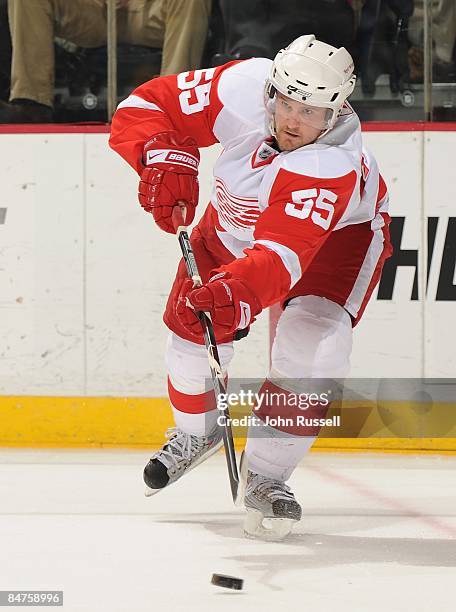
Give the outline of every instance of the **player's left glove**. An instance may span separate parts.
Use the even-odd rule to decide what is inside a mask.
[[[185,224],[190,225],[193,220],[198,200],[199,189],[197,176],[200,156],[195,143],[190,137],[180,142],[175,132],[165,132],[155,135],[145,146],[143,156],[143,162],[145,166],[141,174],[138,197],[141,205],[146,211],[152,213],[155,221],[160,228],[169,233],[176,233],[172,218],[173,208],[185,204],[186,214]]]
[[[181,322],[191,334],[200,338],[202,334],[202,328],[195,311],[204,311],[210,314],[216,336],[223,336],[247,328],[261,311],[261,306],[258,299],[240,279],[232,277],[231,273],[225,272],[213,276],[208,283],[198,288],[193,288],[193,282],[190,278],[184,282],[177,301],[176,313]]]

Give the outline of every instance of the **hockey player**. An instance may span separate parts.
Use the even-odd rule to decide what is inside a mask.
[[[195,289],[181,260],[163,318],[170,331],[166,355],[169,395],[176,427],[168,431],[168,442],[149,460],[143,476],[150,494],[158,492],[215,452],[222,444],[213,395],[204,386],[210,374],[201,328],[194,311],[208,311],[212,319],[225,372],[233,355],[233,340],[244,336],[260,311],[278,302],[283,308],[272,349],[271,368],[262,389],[295,392],[300,380],[344,378],[348,373],[353,328],[359,321],[391,251],[388,233],[388,194],[374,157],[363,147],[359,119],[346,100],[355,87],[352,58],[344,48],[337,49],[308,35],[296,39],[272,61],[260,58],[228,63],[224,66],[163,77],[144,83],[119,105],[113,119],[110,144],[140,175],[139,202],[163,231],[174,233],[173,208],[185,203],[187,224],[192,222],[198,202],[198,149],[219,142],[224,148],[214,167],[214,187],[210,203],[190,237],[204,285]],[[315,439],[319,427],[269,426],[267,415],[280,415],[283,408],[271,405],[256,413],[254,426],[250,427],[245,452],[248,467],[245,533],[264,536],[263,519],[268,518],[273,534],[284,536],[301,517],[301,508],[286,482]],[[315,406],[311,416],[326,415],[327,405]]]

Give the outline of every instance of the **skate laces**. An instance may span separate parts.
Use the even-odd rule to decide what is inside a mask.
[[[290,487],[283,482],[265,477],[255,473],[251,478],[249,483],[249,487],[254,494],[268,498],[273,501],[277,499],[295,500],[294,495],[291,491]]]
[[[165,460],[168,468],[172,465],[178,467],[179,462],[192,459],[192,455],[194,456],[199,453],[207,443],[207,437],[198,437],[194,435],[188,434],[175,427],[167,430],[165,434],[169,441],[165,444],[163,448],[154,455],[153,459]]]

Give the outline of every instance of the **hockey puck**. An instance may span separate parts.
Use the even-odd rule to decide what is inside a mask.
[[[243,579],[231,576],[219,574],[213,574],[212,576],[211,583],[217,586],[237,590],[242,590],[243,586]]]

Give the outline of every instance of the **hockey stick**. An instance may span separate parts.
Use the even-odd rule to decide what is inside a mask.
[[[233,502],[236,504],[238,496],[239,478],[230,419],[230,414],[228,408],[219,408],[218,397],[222,394],[226,394],[226,387],[211,319],[208,313],[200,311],[195,313],[200,321],[202,327],[216,399],[217,408],[223,417],[222,433]],[[201,286],[202,282],[185,224],[185,206],[175,206],[173,212],[173,222],[189,277],[193,280],[195,288]]]

